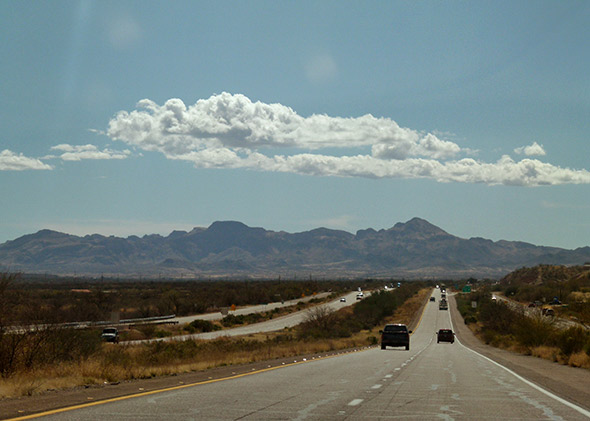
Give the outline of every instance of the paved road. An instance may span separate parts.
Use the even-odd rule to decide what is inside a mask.
[[[320,299],[329,295],[329,293],[325,292],[319,294],[282,302],[275,302],[266,304],[251,306],[240,307],[233,311],[229,310],[228,314],[236,315],[244,315],[271,311],[277,308],[292,306],[300,302],[306,302],[316,298]],[[225,316],[220,312],[214,312],[216,313],[211,313],[188,316],[176,317],[169,320],[180,324],[189,323],[197,319],[204,320],[220,320]]]
[[[165,338],[161,338],[145,340],[131,341],[124,342],[130,344],[136,344],[146,342],[180,340],[197,339],[214,339],[227,336],[238,336],[259,333],[277,331],[295,326],[303,322],[309,314],[309,309],[300,311],[259,323],[228,329],[218,331],[184,335]],[[340,301],[340,298],[322,305],[334,311],[353,304],[356,302],[356,296],[357,292],[352,292],[344,296],[345,302]],[[252,312],[252,306],[242,310]],[[221,313],[214,313],[215,317]],[[366,291],[365,296],[370,295]],[[236,313],[231,314],[238,314],[236,309]]]
[[[236,376],[227,380],[205,382],[197,385],[179,387],[165,391],[81,408],[46,416],[51,420],[77,420],[98,419],[121,420],[145,419],[152,420],[274,420],[278,419],[303,420],[428,419],[466,420],[485,419],[535,420],[541,419],[562,420],[589,419],[590,414],[588,410],[572,404],[540,388],[457,342],[436,344],[434,332],[440,328],[451,328],[452,324],[449,312],[439,310],[437,304],[428,302],[422,320],[412,337],[410,351],[399,348],[382,351],[377,348],[332,358],[297,363],[280,368]]]

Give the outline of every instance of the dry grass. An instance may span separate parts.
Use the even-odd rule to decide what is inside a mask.
[[[567,362],[570,366],[583,368],[590,369],[590,356],[581,350],[580,352],[571,355]]]
[[[101,353],[78,363],[61,363],[55,366],[35,370],[16,376],[0,380],[0,398],[35,395],[50,390],[66,389],[80,386],[102,384],[135,379],[142,379],[172,374],[204,370],[215,367],[240,364],[293,356],[319,353],[342,349],[360,347],[375,343],[379,326],[370,331],[361,331],[347,338],[308,340],[296,340],[290,328],[280,332],[257,334],[239,338],[224,338],[207,347],[212,341],[198,341],[194,351],[187,356],[174,356],[170,358],[163,358],[164,362],[145,363],[150,354],[145,345],[123,345],[103,344]],[[397,309],[394,316],[388,322],[410,324],[417,316],[431,291],[425,288]],[[340,311],[352,317],[352,306]],[[169,345],[173,349],[182,345]]]
[[[563,362],[560,357],[560,350],[555,347],[543,346],[539,346],[530,349],[530,355],[555,362]]]
[[[421,290],[415,295],[407,300],[404,304],[397,308],[393,316],[387,319],[384,324],[391,323],[399,323],[408,325],[410,329],[415,330],[417,326],[412,326],[413,323],[418,323],[422,314],[422,310],[432,292],[432,288],[426,288]],[[378,331],[384,328],[381,326],[377,326],[369,332],[365,333],[367,340],[370,340],[370,336],[379,337],[380,335]]]
[[[559,347],[551,346],[546,346],[526,347],[517,343],[516,339],[506,336],[502,336],[502,340],[496,341],[489,344],[496,347],[507,350],[526,355],[530,355],[561,364],[576,367],[590,369],[590,355],[583,351],[575,353],[569,356],[563,354]],[[481,323],[472,323],[467,326],[479,339],[485,342],[485,338],[481,331]]]
[[[317,341],[292,341],[270,345],[273,338],[279,336],[281,333],[266,334],[264,339],[247,338],[249,342],[270,343],[264,349],[250,350],[236,350],[212,352],[208,348],[187,359],[156,365],[140,365],[141,346],[121,346],[122,353],[132,359],[134,363],[121,365],[117,364],[106,364],[98,358],[92,358],[79,364],[61,364],[56,367],[35,370],[22,375],[0,380],[0,398],[35,395],[50,390],[64,389],[87,385],[103,384],[126,380],[151,378],[171,374],[205,370],[214,367],[241,364],[299,355],[312,354],[367,345],[366,333],[349,338]]]

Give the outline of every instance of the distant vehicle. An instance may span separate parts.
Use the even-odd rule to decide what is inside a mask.
[[[446,294],[444,293],[441,294],[441,299],[446,299]]]
[[[357,294],[356,297],[357,300],[360,300],[364,298],[364,294],[361,292]]]
[[[430,297],[430,301],[433,302],[435,302],[435,297],[431,296],[433,297]]]
[[[396,347],[405,346],[406,350],[409,350],[410,342],[410,336],[409,334],[413,331],[408,331],[407,326],[403,324],[388,324],[380,331],[381,335],[381,349],[384,350],[388,346]]]
[[[542,309],[542,315],[549,316],[554,316],[555,314],[554,310],[551,308],[550,308],[547,307]]]
[[[119,341],[119,333],[117,328],[104,328],[102,332],[101,337],[104,341],[109,342],[118,343]]]
[[[497,298],[494,294],[491,299],[494,301],[497,301]]]
[[[447,300],[441,300],[439,304],[439,310],[448,310],[448,305],[446,301]]]
[[[346,302],[346,298],[345,297],[341,297],[343,298],[340,298],[340,302]]]
[[[454,332],[450,329],[440,329],[437,333],[437,343],[443,342],[447,342],[454,343]]]

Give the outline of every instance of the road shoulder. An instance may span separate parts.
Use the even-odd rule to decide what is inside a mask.
[[[465,346],[489,358],[549,391],[581,407],[590,410],[590,370],[561,365],[557,363],[496,348],[485,344],[477,338],[465,324],[462,317],[458,311],[454,296],[449,296],[452,322],[459,341]]]

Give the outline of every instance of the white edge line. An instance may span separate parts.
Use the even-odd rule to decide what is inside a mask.
[[[461,343],[458,338],[456,338],[457,342],[466,349],[490,362],[503,369],[531,387],[551,398],[590,418],[590,411],[576,405],[554,394],[530,381],[519,375],[513,371],[508,368],[489,358],[483,355]],[[451,326],[454,332],[454,329],[452,320],[450,312],[448,313]]]

